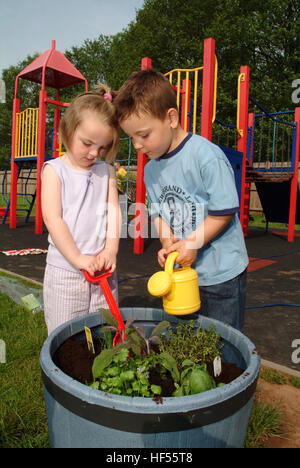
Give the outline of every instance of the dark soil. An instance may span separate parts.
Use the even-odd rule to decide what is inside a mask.
[[[95,354],[89,351],[86,340],[80,340],[68,339],[59,347],[53,357],[53,361],[57,367],[61,369],[66,374],[76,380],[84,384],[88,384],[93,382],[92,369],[93,362],[95,358],[102,350],[102,341],[97,337],[94,341]],[[171,396],[175,388],[173,380],[170,374],[163,379],[154,369],[150,373],[149,378],[150,384],[160,385],[162,388],[162,397],[166,397]],[[215,378],[216,384],[221,382],[225,384],[229,383],[233,380],[241,375],[244,372],[234,364],[230,363],[222,362],[222,371],[221,375]],[[213,369],[212,364],[207,364],[207,370],[213,377]]]

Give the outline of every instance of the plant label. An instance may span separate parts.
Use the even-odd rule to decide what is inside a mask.
[[[38,299],[31,293],[21,298],[22,302],[24,303],[25,307],[34,313],[39,311],[43,308],[42,307]]]
[[[4,340],[0,339],[0,364],[5,364],[6,362],[6,342],[5,344]]]
[[[214,360],[213,362],[214,376],[217,377],[221,374],[222,371],[221,358],[220,356],[217,356]]]
[[[85,327],[85,333],[88,347],[89,351],[95,354],[95,351],[92,336],[91,330],[87,327]]]

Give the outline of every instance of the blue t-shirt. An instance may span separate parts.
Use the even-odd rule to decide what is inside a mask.
[[[161,216],[172,229],[174,235],[180,239],[184,239],[201,224],[208,215],[221,215],[236,214],[225,229],[198,251],[197,257],[193,265],[198,274],[198,282],[200,286],[206,286],[222,283],[233,278],[245,270],[248,264],[248,257],[243,234],[238,216],[239,208],[239,200],[235,184],[233,169],[227,158],[220,148],[203,137],[189,133],[179,146],[173,151],[147,163],[145,167],[144,179],[150,204],[150,215],[155,216]]]

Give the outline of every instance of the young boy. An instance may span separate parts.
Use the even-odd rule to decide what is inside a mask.
[[[135,148],[148,156],[150,160],[145,167],[144,179],[151,207],[150,209],[161,240],[162,247],[158,254],[158,262],[163,268],[168,254],[175,250],[179,252],[176,262],[182,266],[192,266],[197,270],[201,302],[201,314],[220,320],[240,330],[243,328],[246,291],[246,271],[248,259],[242,231],[238,216],[239,202],[234,180],[234,173],[228,160],[219,147],[200,136],[184,131],[180,126],[175,94],[167,78],[160,73],[152,70],[145,70],[132,74],[119,90],[115,103],[119,122],[122,129],[131,138]]]

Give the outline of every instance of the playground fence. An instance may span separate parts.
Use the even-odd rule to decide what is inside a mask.
[[[20,172],[20,176],[18,180],[18,184],[17,189],[18,193],[25,193],[25,187],[27,178],[30,176],[31,179],[36,179],[36,169],[31,170],[31,175],[29,169],[22,168]],[[2,194],[9,196],[10,191],[11,175],[11,171],[7,171],[6,176],[5,175],[5,171],[0,171],[0,181],[2,189]],[[35,191],[36,184],[32,181],[28,181],[26,190],[27,194],[34,195]]]

